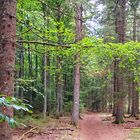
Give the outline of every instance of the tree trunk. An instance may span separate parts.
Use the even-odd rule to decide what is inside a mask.
[[[115,0],[117,1],[116,10],[116,32],[118,36],[118,42],[123,43],[125,42],[125,36],[126,38],[125,31],[125,16],[126,2],[128,0]]]
[[[133,24],[133,41],[136,41],[136,31],[137,27],[136,29],[137,25],[137,21],[136,23],[137,19],[137,16],[136,18],[137,14],[137,11],[134,7],[134,11]]]
[[[43,77],[44,91],[44,108],[43,115],[44,113],[44,118],[45,120],[47,116],[48,106],[48,96],[49,82],[50,82],[49,79],[49,69],[48,71],[49,63],[49,55],[47,51],[46,46],[44,46],[45,48],[45,53],[43,57]],[[42,3],[42,8],[43,12],[44,16],[43,14],[44,22],[44,30],[43,34],[45,39],[45,35],[46,33],[45,31],[47,26],[48,28],[48,22],[46,18],[47,16],[47,9],[46,5]]]
[[[14,92],[14,75],[15,67],[15,55],[16,29],[16,18],[15,20],[16,12],[16,4],[15,0],[1,0],[0,3],[0,93],[4,94],[7,96],[13,96]],[[7,122],[3,122],[5,123],[0,123],[0,139],[3,140],[12,140],[12,132],[10,127]],[[2,113],[3,113],[8,116],[11,117],[13,116],[13,109],[11,108],[1,108]]]
[[[73,103],[72,118],[72,124],[77,126],[78,125],[79,115],[79,104],[80,88],[80,54],[77,54],[75,57],[75,63],[76,61],[74,72],[74,84],[73,99]],[[76,39],[77,43],[79,41],[83,38],[83,34],[82,29],[83,31],[82,20],[82,13],[83,9],[81,4],[77,4],[76,7]]]
[[[47,113],[47,73],[46,69],[47,63],[47,55],[45,54],[43,58],[44,58],[43,61],[44,59],[43,63],[44,61],[44,75],[43,73],[44,81],[43,79],[44,85],[44,113],[43,111],[44,115],[44,119],[46,119]]]
[[[50,69],[50,60],[49,51],[47,54],[47,92],[48,90],[47,99],[47,107],[48,117],[50,115],[51,109],[51,96],[50,87],[49,87],[51,82],[51,78]]]
[[[34,79],[36,79],[35,84],[35,86],[38,90],[37,82],[38,84],[38,56],[39,55],[35,54],[35,59],[34,57],[35,61],[35,73],[34,77],[35,75]]]
[[[19,73],[19,78],[23,78],[24,74],[24,50],[22,42],[20,45],[20,55],[19,59],[20,63],[19,61],[20,65],[19,63],[20,66]],[[23,98],[23,88],[20,87],[19,90],[19,95],[22,100]]]
[[[74,83],[74,91],[73,100],[73,104],[72,119],[72,124],[77,126],[78,125],[79,117],[79,103],[80,89],[80,64],[81,63],[77,62],[75,67],[75,71],[74,78],[75,76]],[[77,54],[75,59],[79,61],[79,54],[78,56]]]
[[[131,115],[133,117],[137,117],[139,112],[139,93],[136,89],[137,86],[135,80],[134,82],[134,78],[133,77],[132,90],[132,102]]]
[[[22,78],[20,79],[24,78],[24,50],[23,43],[20,44],[20,48],[19,61],[19,66],[20,66],[18,78]],[[24,96],[24,92],[22,87],[19,87],[18,91],[19,93],[18,94],[18,98],[20,98],[23,102]],[[19,113],[19,114],[22,118],[24,114],[24,112],[22,109]],[[22,38],[19,39],[22,40]]]
[[[43,79],[44,87],[44,113],[43,113],[44,115],[44,119],[46,119],[48,110],[48,96],[49,82],[50,82],[49,77],[49,72],[47,68],[49,65],[49,63],[48,54],[45,54],[44,57],[43,61],[44,65],[44,75],[43,73],[44,81]]]
[[[114,85],[115,107],[114,112],[115,110],[114,114],[116,119],[115,122],[115,123],[119,124],[124,122],[123,118],[124,114],[123,110],[124,106],[123,104],[124,100],[124,96],[123,93],[124,95],[123,83],[124,79],[123,76],[123,72],[121,68],[119,66],[120,60],[121,62],[120,58],[115,58],[115,63],[116,63],[115,65],[114,72],[116,75],[114,78]],[[116,32],[118,36],[118,40],[120,43],[124,43],[125,41],[125,14],[126,4],[126,0],[117,0],[116,11]]]
[[[63,115],[63,93],[64,83],[63,76],[62,63],[63,65],[62,60],[62,55],[58,55],[60,56],[57,56],[57,74],[56,83],[57,81],[56,86],[56,93],[57,101],[56,106],[57,104],[56,109],[56,117],[58,118]],[[57,14],[57,22],[58,22],[57,27],[57,31],[58,45],[59,43],[61,47],[62,42],[62,38],[61,35],[62,37],[60,22],[61,24],[61,16],[62,18],[61,11],[61,4],[58,3],[57,8],[57,12],[56,10]],[[58,52],[59,50],[59,45],[58,47]]]
[[[57,96],[56,94],[57,99],[57,103],[55,104],[57,104],[56,109],[56,117],[58,118],[63,115],[63,92],[64,84],[63,75],[62,66],[62,62],[60,57],[61,56],[57,57],[57,67],[58,73],[57,71],[57,76],[56,83],[57,81],[56,90]]]
[[[28,44],[28,67],[29,65],[28,70],[28,78],[32,79],[33,77],[33,73],[32,69],[33,71],[32,66],[32,54],[30,44]],[[34,103],[33,102],[33,95],[31,90],[30,92],[30,104]],[[33,82],[32,85],[33,87]],[[29,37],[28,38],[29,40]]]
[[[117,96],[116,98],[117,86],[117,60],[115,58],[114,63],[114,78],[113,76],[114,80],[114,89],[113,87],[114,91],[113,98],[114,99],[113,102],[113,116],[116,116],[116,104]]]
[[[134,76],[135,76],[133,72],[133,78],[132,81],[133,79],[132,86],[132,100],[131,115],[133,117],[137,117],[139,112],[139,94],[136,88],[137,88],[137,82],[135,82],[135,77]],[[137,24],[136,19],[137,21],[136,17],[137,13],[137,9],[135,8],[133,8],[134,13],[133,26],[133,41],[136,41],[136,30]]]
[[[132,89],[131,84],[132,86],[131,82],[130,82],[128,84],[128,108],[127,113],[130,114],[131,114],[131,105],[132,93]],[[132,81],[130,79],[129,79],[129,81]]]

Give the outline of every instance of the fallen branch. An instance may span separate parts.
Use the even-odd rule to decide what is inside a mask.
[[[19,140],[23,140],[23,139],[27,134],[32,133],[33,133],[34,130],[38,128],[36,127],[34,127],[32,128],[28,131],[23,134],[20,138]]]

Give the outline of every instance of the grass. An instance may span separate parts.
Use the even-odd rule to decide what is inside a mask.
[[[48,118],[45,120],[40,116],[39,115],[33,116],[29,115],[25,115],[27,116],[21,117],[20,118],[16,116],[15,118],[17,122],[23,124],[28,127],[29,126],[34,126],[40,128],[53,127],[57,127],[59,124],[58,125],[59,121],[58,119],[54,119],[50,117],[46,117]],[[19,128],[21,126],[20,124]]]
[[[140,128],[134,128],[131,132],[127,139],[125,140],[140,140]]]
[[[42,115],[34,114],[31,116],[32,115],[27,115],[21,118],[20,116],[19,119],[16,115],[15,119],[18,120],[16,121],[24,124],[27,126],[27,130],[24,131],[27,131],[28,129],[28,127],[37,127],[37,131],[41,132],[42,133],[46,132],[50,133],[51,131],[51,134],[49,134],[53,137],[52,138],[56,136],[57,138],[58,136],[59,140],[77,140],[78,136],[78,130],[74,127],[68,122],[70,122],[70,118],[68,117],[61,117],[60,119],[56,119],[52,118],[52,115],[51,117],[47,117],[47,119],[45,120],[40,116]],[[23,126],[21,125],[18,130],[22,130]],[[44,136],[45,137],[47,137],[48,135],[45,136],[45,133]]]

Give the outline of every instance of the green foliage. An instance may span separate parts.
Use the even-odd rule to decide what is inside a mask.
[[[112,11],[116,5],[115,0],[97,1],[94,2],[82,0],[76,2],[83,4],[84,15],[83,19],[85,23],[84,28],[87,30],[83,32],[85,36],[80,42],[75,42],[75,34],[74,9],[75,1],[59,0],[40,0],[42,1],[34,0],[19,0],[17,4],[17,39],[29,41],[44,42],[44,44],[34,43],[22,43],[18,45],[23,46],[23,52],[18,47],[17,52],[17,57],[16,59],[17,63],[16,67],[17,73],[23,68],[23,72],[23,76],[16,78],[16,88],[18,89],[19,96],[23,99],[31,100],[30,101],[36,111],[43,111],[44,95],[43,71],[45,70],[49,76],[47,78],[47,100],[50,107],[51,105],[51,113],[56,110],[56,93],[58,72],[61,74],[61,79],[64,84],[64,112],[71,112],[73,91],[73,76],[74,66],[76,63],[74,58],[77,53],[80,54],[81,73],[81,108],[86,107],[86,99],[92,95],[93,97],[92,105],[95,105],[105,99],[108,93],[107,86],[111,84],[111,80],[113,76],[112,67],[115,59],[119,60],[119,66],[127,79],[129,73],[133,73],[135,81],[139,82],[140,65],[140,43],[131,41],[124,44],[116,43],[116,38],[114,20],[115,15]],[[93,27],[96,31],[88,28],[86,24],[92,19],[97,20],[97,27]],[[23,67],[22,68],[20,61],[21,60],[20,55],[21,51],[23,53],[24,57]],[[138,5],[138,1],[131,0],[128,2],[134,5]],[[44,53],[47,57],[47,63],[44,67]],[[104,12],[97,7],[101,5],[106,12]],[[58,59],[61,59],[61,63],[58,64]],[[50,43],[54,44],[56,45],[46,45]],[[20,109],[20,107],[14,106],[15,108]],[[97,36],[91,36],[91,33]]]
[[[8,108],[12,108],[16,110],[21,110],[31,113],[33,112],[27,108],[31,108],[32,107],[28,104],[23,103],[21,100],[14,97],[10,97],[6,96],[8,97],[0,97],[0,107],[2,110]],[[12,118],[8,116],[3,112],[0,112],[0,121],[1,123],[6,121],[6,122],[10,123],[9,124],[12,128],[16,126],[17,124],[18,126],[18,122],[17,122]],[[1,96],[3,96],[2,94]]]
[[[30,92],[34,93],[39,94],[43,97],[44,96],[41,92],[40,93],[38,89],[33,86],[33,85],[36,81],[37,80],[23,79],[19,78],[21,79],[16,79],[15,83],[15,87],[18,88],[22,89],[24,91],[22,92],[30,93]]]
[[[7,116],[1,113],[0,114],[0,123],[4,122],[8,122],[8,124],[9,124],[11,128],[15,128],[18,124],[17,121],[14,120],[14,119]]]
[[[64,109],[65,115],[67,113],[71,113],[72,109],[72,105],[73,105],[72,101],[67,101],[66,103],[65,101]]]
[[[11,107],[17,110],[23,110],[31,113],[31,111],[27,108],[30,107],[30,108],[32,107],[28,104],[23,103],[21,100],[14,97],[1,97],[0,100],[0,106],[3,107]]]

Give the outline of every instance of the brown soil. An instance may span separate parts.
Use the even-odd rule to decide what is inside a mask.
[[[110,118],[111,120],[111,116],[109,119],[105,119],[106,117],[106,115],[100,114],[94,114],[96,113],[92,114],[85,115],[85,117],[84,119],[80,121],[80,139],[83,140],[124,140],[128,136],[129,129],[125,129],[125,127],[124,125],[120,125],[112,124]]]
[[[135,131],[138,133],[134,135],[133,135],[132,131],[135,130],[140,130],[140,120],[138,120],[134,118],[125,118],[125,122],[127,122],[119,125],[111,123],[114,121],[112,116],[111,115],[103,114],[92,113],[88,113],[86,114],[85,114],[83,119],[81,121],[80,119],[79,129],[77,129],[71,126],[70,123],[70,117],[63,117],[59,119],[61,120],[50,122],[50,126],[49,127],[47,122],[47,124],[43,124],[46,126],[42,129],[43,128],[38,128],[33,131],[29,133],[24,136],[23,140],[140,140],[140,137],[137,138],[137,139],[133,136],[138,135],[139,137],[140,131]],[[24,133],[28,132],[28,131],[33,128],[30,128],[26,129],[21,129],[15,130],[14,136],[13,140],[19,140]]]
[[[37,127],[32,125],[32,127],[19,129],[14,130],[14,133],[13,140],[79,140],[77,139],[78,131],[74,127],[70,125],[70,117],[62,117],[58,120],[53,120],[49,122],[48,121],[45,125],[45,122],[43,127]],[[23,138],[23,139],[20,138],[24,137]]]

